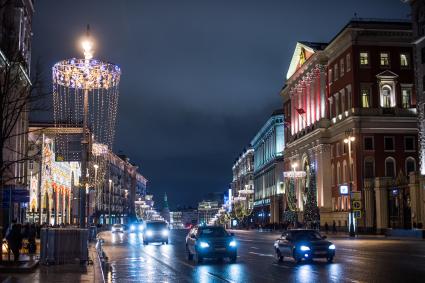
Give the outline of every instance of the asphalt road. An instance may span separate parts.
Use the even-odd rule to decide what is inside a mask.
[[[373,237],[353,240],[342,237],[331,239],[337,248],[334,263],[329,264],[324,260],[318,260],[297,265],[293,260],[287,259],[282,263],[278,263],[274,257],[273,244],[276,234],[264,233],[253,231],[234,231],[238,242],[238,259],[236,263],[211,261],[206,261],[199,265],[192,261],[188,261],[185,252],[185,240],[186,230],[171,230],[169,245],[159,245],[151,244],[143,247],[141,235],[130,233],[118,233],[102,232],[101,237],[105,240],[104,250],[109,258],[110,270],[107,274],[107,282],[281,282],[425,282],[425,241],[407,240],[392,240]]]

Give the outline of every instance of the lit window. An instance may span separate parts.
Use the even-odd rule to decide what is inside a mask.
[[[383,108],[390,108],[391,106],[391,88],[388,86],[383,86],[381,90],[382,98],[382,104],[381,104]]]
[[[361,89],[361,107],[364,108],[369,108],[370,106],[370,90],[365,88],[363,89]]]
[[[360,65],[369,65],[368,54],[369,56],[368,52],[360,52]]]
[[[346,56],[346,70],[348,73],[351,69],[351,55],[349,52]]]
[[[410,108],[411,106],[411,89],[402,89],[402,107],[405,108]]]
[[[401,67],[409,67],[409,58],[408,54],[403,53],[401,54],[400,55],[400,63]]]
[[[380,65],[383,66],[389,66],[389,53],[385,52],[384,53],[380,53]]]
[[[343,77],[344,75],[345,70],[344,63],[344,59],[340,59],[340,77]]]

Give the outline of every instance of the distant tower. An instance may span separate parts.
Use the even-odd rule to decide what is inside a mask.
[[[164,197],[164,201],[162,209],[161,215],[164,219],[166,221],[169,223],[170,221],[170,210],[169,210],[167,194],[165,193]]]

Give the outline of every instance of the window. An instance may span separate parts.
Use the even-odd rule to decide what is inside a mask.
[[[34,168],[34,162],[35,161],[31,160],[29,162],[29,170],[33,170]]]
[[[336,146],[336,156],[340,156],[340,143],[337,143]]]
[[[416,162],[414,158],[412,157],[407,157],[405,163],[405,168],[406,176],[409,176],[410,173],[416,171]]]
[[[374,150],[374,141],[373,137],[364,137],[364,150]]]
[[[371,106],[370,103],[370,89],[368,88],[362,88],[361,91],[361,107],[364,108],[369,108]]]
[[[395,147],[394,142],[394,137],[384,137],[384,150],[387,151],[394,151]]]
[[[348,143],[345,143],[344,141],[343,146],[343,154],[346,154],[348,151]]]
[[[374,168],[374,159],[370,157],[367,157],[364,162],[364,172],[365,178],[371,178],[375,177]]]
[[[385,161],[385,176],[388,177],[393,177],[393,179],[396,175],[395,161],[394,158],[390,157],[387,157]]]
[[[365,65],[369,65],[369,58],[368,54],[369,56],[368,52],[360,52],[360,65],[367,66]]]
[[[340,59],[340,77],[343,77],[344,76],[345,68],[344,63],[344,59],[342,59],[344,58]]]
[[[402,88],[402,108],[404,108],[406,109],[411,107],[411,89],[409,88]]]
[[[347,164],[346,160],[344,160],[343,165],[343,182],[346,183],[348,182],[348,177]]]
[[[384,108],[389,108],[392,106],[391,99],[392,101],[391,96],[392,90],[391,86],[387,85],[383,85],[381,88],[381,97],[382,101],[381,102],[381,106]]]
[[[390,56],[388,52],[382,52],[384,53],[380,53],[380,66],[389,66],[390,64],[390,60],[389,56]]]
[[[334,65],[334,81],[338,80],[338,74],[339,76],[338,69],[338,63]]]
[[[331,67],[328,71],[328,81],[329,85],[331,85],[333,81],[332,72],[332,71]]]
[[[331,166],[331,185],[334,186],[335,184],[335,174],[334,172],[335,168],[333,163]]]
[[[346,70],[348,73],[351,69],[351,55],[349,52],[346,56]]]
[[[409,62],[410,64],[409,55],[406,53],[401,53],[400,56],[400,66],[405,68],[409,67]]]
[[[404,138],[404,147],[405,151],[415,151],[415,137],[411,136],[407,136],[405,137]]]
[[[334,145],[331,145],[331,158],[335,157],[334,156]]]
[[[341,167],[339,161],[337,164],[337,184],[341,184]]]

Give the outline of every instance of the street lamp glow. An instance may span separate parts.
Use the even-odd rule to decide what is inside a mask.
[[[112,182],[111,178],[110,180],[109,178],[109,184],[113,183]]]
[[[291,166],[294,170],[298,167],[298,165],[295,161],[295,163],[292,163]]]

